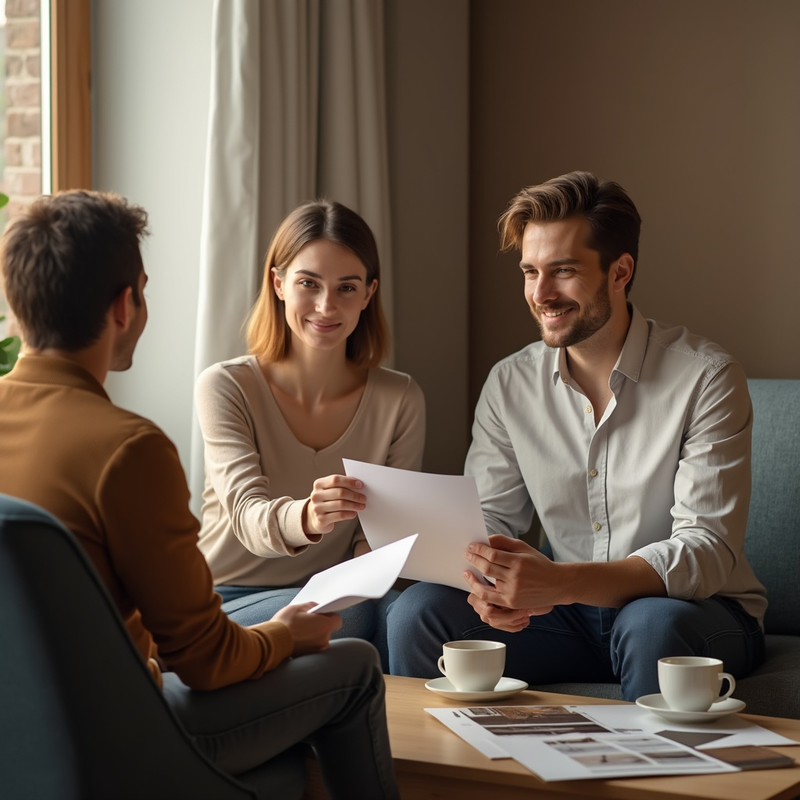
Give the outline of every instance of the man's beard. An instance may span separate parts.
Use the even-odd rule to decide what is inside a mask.
[[[611,317],[611,307],[607,283],[603,280],[591,304],[584,309],[568,330],[555,333],[548,331],[541,321],[541,316],[544,310],[551,311],[557,311],[572,307],[568,305],[557,305],[537,306],[536,311],[532,312],[537,323],[544,343],[550,347],[570,347],[576,345],[590,337],[604,326]]]

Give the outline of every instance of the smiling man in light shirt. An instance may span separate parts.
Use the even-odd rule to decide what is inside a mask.
[[[694,655],[718,657],[739,678],[762,663],[765,593],[743,552],[750,492],[751,406],[743,368],[719,346],[686,330],[644,318],[628,300],[637,264],[640,215],[621,186],[579,171],[519,191],[499,221],[503,250],[520,249],[525,298],[543,338],[501,361],[490,372],[477,406],[465,472],[476,477],[490,545],[470,544],[467,560],[496,583],[492,587],[465,572],[468,593],[424,582],[407,589],[389,613],[390,665],[394,674],[433,678],[443,642],[461,639],[491,639],[507,642],[507,674],[533,684],[620,681],[626,701],[658,691],[657,660],[663,656]],[[553,560],[517,538],[530,529],[535,510],[552,550]]]

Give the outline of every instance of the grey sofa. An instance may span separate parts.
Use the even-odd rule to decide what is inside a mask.
[[[746,537],[746,553],[758,577],[767,589],[769,605],[765,620],[766,656],[764,664],[751,675],[738,681],[734,696],[746,703],[748,713],[788,717],[800,719],[800,546],[800,380],[753,379],[748,382],[754,409],[753,447],[753,490]],[[540,690],[616,699],[621,699],[620,684],[561,683],[531,687]]]

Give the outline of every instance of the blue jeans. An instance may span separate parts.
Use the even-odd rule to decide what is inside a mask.
[[[531,617],[528,627],[517,633],[501,632],[484,623],[466,601],[467,592],[436,584],[418,583],[405,590],[388,611],[389,666],[391,674],[427,678],[440,677],[437,663],[444,642],[463,639],[488,639],[507,643],[506,675],[536,685],[566,682],[621,682],[623,699],[632,701],[641,696],[658,692],[657,662],[660,657],[687,655],[709,656],[723,660],[726,671],[742,678],[761,664],[764,657],[764,636],[759,624],[734,601],[716,596],[705,600],[689,601],[666,598],[641,598],[617,610],[582,605],[558,606],[547,615]]]
[[[301,587],[280,587],[276,588],[220,585],[214,588],[223,598],[222,609],[231,619],[243,626],[250,626],[271,619],[277,611],[291,604]],[[380,656],[383,671],[388,672],[389,667],[388,656],[386,615],[389,606],[401,595],[399,591],[392,589],[381,600],[368,600],[339,612],[342,618],[342,628],[333,634],[333,638],[357,638],[369,641],[376,647]]]

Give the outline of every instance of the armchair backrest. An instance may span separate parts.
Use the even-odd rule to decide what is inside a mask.
[[[0,743],[0,780],[3,797],[43,800],[139,800],[145,798],[242,800],[256,796],[244,786],[215,768],[195,747],[167,705],[134,646],[108,593],[78,542],[53,516],[31,504],[0,494]]]
[[[748,381],[754,411],[752,478],[752,494],[745,545],[748,558],[758,578],[766,586],[769,605],[765,620],[766,633],[800,635],[800,512],[800,380],[752,379]]]

